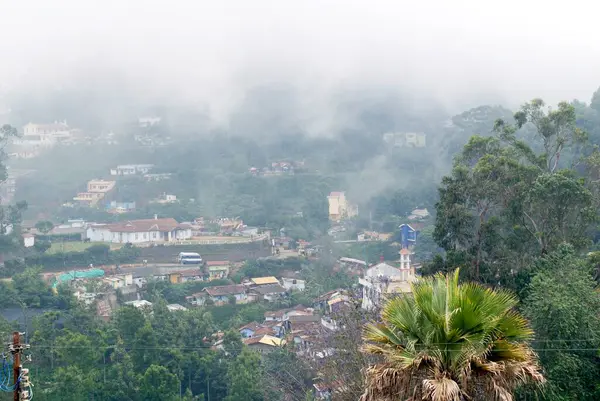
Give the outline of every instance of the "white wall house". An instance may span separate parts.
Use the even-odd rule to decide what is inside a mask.
[[[410,284],[415,280],[414,268],[410,266],[410,253],[404,248],[401,252],[401,268],[399,269],[382,262],[368,269],[363,277],[359,279],[359,284],[362,288],[362,308],[368,310],[381,306],[386,297],[395,294],[412,292]]]
[[[180,240],[186,240],[192,238],[191,226],[184,224],[179,224],[175,219],[169,218],[157,219],[151,219],[135,220],[114,224],[97,224],[89,226],[86,233],[87,237],[93,242],[131,243],[164,242],[168,242]]]

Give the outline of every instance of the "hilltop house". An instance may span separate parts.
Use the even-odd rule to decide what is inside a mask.
[[[87,183],[87,192],[78,193],[73,199],[73,200],[89,204],[87,205],[93,206],[115,187],[115,181],[101,180],[92,180]]]
[[[181,224],[172,218],[162,218],[160,219],[156,217],[152,219],[133,220],[112,224],[100,224],[90,225],[87,229],[87,237],[93,242],[134,243],[159,242],[169,242],[189,239],[192,237],[190,225],[185,224]]]
[[[149,173],[154,166],[153,164],[132,164],[128,165],[119,165],[114,168],[110,169],[110,174],[114,176],[123,176],[130,175],[145,174]]]

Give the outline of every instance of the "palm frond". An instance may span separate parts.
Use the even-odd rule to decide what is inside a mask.
[[[542,384],[544,379],[540,372],[536,356],[528,344],[534,334],[528,323],[514,308],[518,299],[512,292],[503,290],[495,291],[475,283],[459,284],[458,270],[448,275],[440,274],[422,279],[412,285],[412,295],[389,300],[381,311],[382,323],[378,325],[367,325],[364,334],[365,344],[363,351],[381,355],[386,363],[382,365],[373,366],[365,372],[367,385],[362,401],[407,399],[418,393],[424,400],[437,401],[450,401],[468,399],[477,394],[476,400],[512,401],[512,390],[521,383],[530,382]]]

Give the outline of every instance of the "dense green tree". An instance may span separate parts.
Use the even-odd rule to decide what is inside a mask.
[[[44,307],[52,305],[54,301],[50,287],[45,283],[41,277],[41,268],[28,267],[23,273],[14,275],[12,279],[13,285],[19,296],[19,300],[26,305],[32,307]]]
[[[140,389],[139,391],[141,399],[148,401],[175,401],[179,399],[179,381],[176,375],[172,374],[164,366],[150,365],[143,375],[140,380]]]
[[[526,104],[515,114],[516,126],[511,126],[500,120],[495,124],[496,137],[472,137],[456,160],[451,174],[443,178],[439,191],[440,199],[436,206],[436,223],[433,237],[444,250],[462,254],[468,268],[465,272],[471,278],[495,284],[499,282],[509,286],[514,280],[513,275],[528,267],[537,256],[551,251],[566,239],[581,249],[590,243],[586,234],[598,217],[589,183],[578,177],[572,167],[586,138],[586,134],[576,127],[576,116],[573,106],[561,102],[557,109],[545,112],[543,102],[537,99]],[[533,126],[533,140],[538,140],[531,146],[516,135]]]
[[[555,251],[538,260],[534,268],[536,272],[531,281],[528,297],[525,301],[525,312],[537,334],[533,345],[537,351],[550,383],[548,393],[552,395],[551,399],[595,400],[600,397],[600,388],[597,383],[597,379],[600,375],[600,363],[598,356],[600,340],[600,294],[597,290],[597,285],[592,276],[588,261],[578,258],[571,246],[564,245]]]
[[[260,401],[264,400],[265,393],[265,389],[262,378],[262,369],[260,356],[254,352],[250,351],[248,348],[244,348],[242,352],[232,362],[227,372],[228,386],[227,395],[224,401],[241,401],[245,400],[254,401]]]
[[[124,306],[117,310],[113,318],[113,323],[116,330],[127,346],[132,346],[137,331],[145,325],[145,318],[142,312],[138,309],[132,306]]]

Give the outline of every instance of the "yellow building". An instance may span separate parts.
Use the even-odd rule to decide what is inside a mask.
[[[78,193],[76,197],[73,198],[73,200],[84,203],[88,204],[92,206],[98,203],[98,201],[104,198],[105,194],[112,190],[115,186],[116,182],[114,181],[102,180],[92,180],[87,183],[87,192]]]
[[[331,192],[328,197],[329,209],[329,219],[332,221],[338,222],[346,218],[353,217],[357,215],[357,207],[348,203],[344,192]]]

